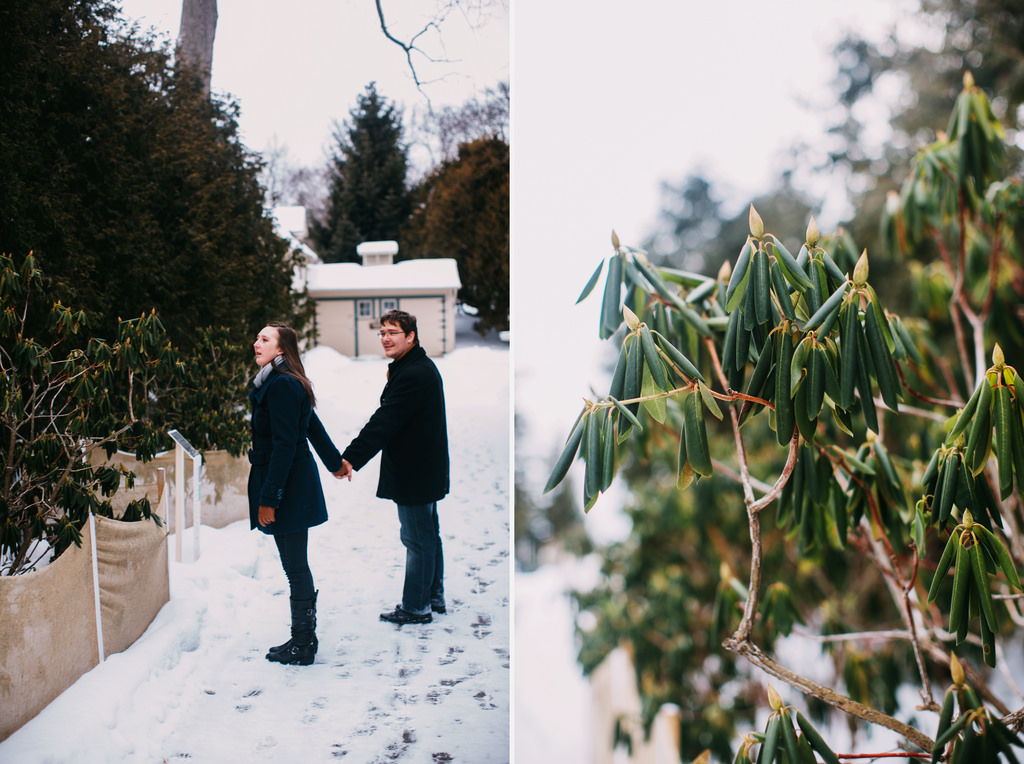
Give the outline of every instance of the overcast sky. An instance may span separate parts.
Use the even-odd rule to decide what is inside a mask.
[[[212,72],[212,91],[233,96],[241,105],[240,127],[247,147],[261,152],[274,143],[285,146],[294,165],[321,166],[331,145],[333,121],[343,123],[367,84],[376,81],[378,92],[405,109],[407,118],[427,108],[427,97],[434,106],[459,105],[475,94],[509,79],[509,28],[507,3],[495,2],[484,12],[452,12],[441,25],[439,34],[427,33],[417,43],[437,61],[416,57],[418,75],[425,84],[421,92],[417,90],[403,51],[382,34],[373,0],[218,0],[218,18]],[[152,26],[171,41],[177,36],[183,0],[120,0],[124,15],[147,28]],[[438,0],[381,0],[390,31],[401,39],[409,39],[433,19]]]

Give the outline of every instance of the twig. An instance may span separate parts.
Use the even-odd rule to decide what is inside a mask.
[[[384,15],[381,0],[374,0],[381,29],[385,37],[403,50],[416,87],[427,100],[429,107],[431,101],[423,89],[424,83],[420,80],[412,57],[414,53],[420,53],[428,62],[436,63],[448,60],[445,59],[434,59],[415,44],[418,39],[432,29],[439,30],[439,23],[435,20],[428,22],[419,32],[414,35],[408,43],[398,39],[392,34],[387,25]]]
[[[913,545],[913,565],[911,573],[903,590],[903,602],[906,620],[911,634],[911,642],[922,683],[922,696],[928,704],[934,701],[930,681],[923,657],[917,630],[917,624],[914,614],[914,610],[910,598],[917,576],[920,558],[916,545]]]
[[[723,645],[729,650],[745,657],[753,664],[770,675],[790,685],[799,691],[816,698],[848,714],[869,722],[885,727],[901,735],[923,751],[931,751],[934,741],[914,728],[890,716],[858,702],[831,689],[799,675],[783,667],[760,650],[755,644],[744,638],[737,639],[735,635]]]

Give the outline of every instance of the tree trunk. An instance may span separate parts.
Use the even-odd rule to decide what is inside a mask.
[[[201,80],[205,93],[209,96],[210,91],[214,40],[218,16],[217,0],[183,0],[181,20],[177,48],[179,58],[181,62],[194,67]]]

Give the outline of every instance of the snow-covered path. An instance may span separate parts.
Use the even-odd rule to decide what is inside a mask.
[[[220,530],[203,529],[201,558],[195,563],[171,563],[171,599],[137,643],[90,672],[0,746],[0,762],[150,763],[297,762],[508,762],[510,734],[510,553],[509,353],[506,347],[464,347],[436,361],[445,383],[452,462],[452,494],[438,505],[445,553],[448,613],[428,625],[397,627],[378,621],[378,614],[400,600],[404,556],[394,504],[375,498],[378,456],[349,482],[335,480],[321,468],[331,521],[310,531],[310,562],[318,588],[319,653],[312,667],[287,667],[264,660],[265,649],[288,638],[288,589],[272,540],[240,521]],[[306,355],[306,368],[316,387],[319,414],[339,448],[344,448],[374,408],[385,379],[386,359],[348,359],[324,347]]]

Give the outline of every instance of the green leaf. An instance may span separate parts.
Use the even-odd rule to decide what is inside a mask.
[[[683,406],[687,456],[688,462],[696,473],[704,477],[710,476],[713,471],[704,417],[704,413],[701,396],[696,394],[689,394],[684,397]]]
[[[777,440],[779,444],[785,446],[792,439],[795,425],[793,402],[791,396],[791,368],[793,353],[793,345],[792,334],[785,327],[779,343],[779,358],[776,364],[776,386],[774,398]]]
[[[604,260],[602,259],[590,278],[583,290],[577,299],[575,304],[578,304],[584,300],[593,290],[597,283],[604,266]]]
[[[803,292],[811,287],[811,282],[804,273],[798,261],[789,253],[780,240],[771,235],[771,240],[777,255],[777,260],[786,278],[798,291]]]
[[[647,369],[648,369],[657,388],[667,392],[670,388],[662,360],[655,346],[651,331],[645,324],[640,326],[640,338]]]
[[[643,406],[650,416],[658,422],[664,424],[667,418],[668,413],[666,399],[662,396],[658,395],[661,391],[654,382],[649,368],[645,367],[643,373],[643,380],[641,394],[645,399],[643,402]]]
[[[681,370],[684,375],[705,382],[703,376],[693,363],[677,348],[665,337],[656,332],[652,332],[654,337],[658,344],[666,354],[671,362]]]
[[[750,263],[753,251],[752,242],[748,239],[742,248],[732,272],[726,292],[726,312],[731,313],[743,302],[751,274]]]
[[[702,382],[698,382],[698,388],[704,405],[713,416],[721,422],[723,419],[723,413],[719,407],[710,389]]]
[[[813,725],[805,718],[801,712],[797,711],[796,717],[798,725],[813,749],[822,757],[825,764],[840,764],[840,760],[827,744]]]
[[[769,321],[770,290],[771,286],[768,254],[762,250],[756,250],[753,255],[751,266],[752,272],[752,281],[748,288],[754,289],[754,302],[756,322],[761,325]]]
[[[602,456],[600,489],[603,493],[610,487],[615,475],[616,437],[615,422],[610,408],[602,417]]]
[[[548,493],[563,480],[575,458],[582,439],[585,427],[585,410],[578,416],[568,439],[560,455],[544,488],[544,493]]]
[[[609,395],[608,398],[613,404],[615,408],[622,416],[626,418],[629,424],[639,432],[643,432],[643,426],[637,417],[623,404],[615,398]],[[620,442],[625,439],[620,434],[619,441]]]
[[[770,274],[771,284],[784,317],[795,322],[797,318],[792,299],[783,274],[777,261],[773,260],[770,265]]]
[[[609,262],[609,269],[602,303],[600,329],[599,335],[603,340],[609,337],[617,330],[623,319],[621,301],[621,297],[623,266],[623,255],[614,255]]]

